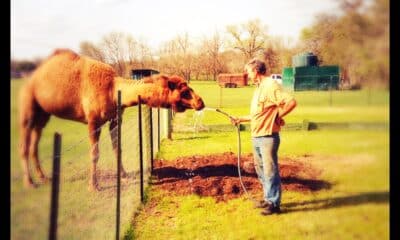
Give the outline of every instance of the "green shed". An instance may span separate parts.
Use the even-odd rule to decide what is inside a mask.
[[[305,53],[301,53],[296,55],[292,57],[292,66],[295,67],[315,66],[318,66],[318,57],[312,53],[311,52],[307,52]]]
[[[283,69],[283,87],[289,90],[299,91],[304,90],[322,90],[339,89],[339,66],[335,65],[331,65],[329,66],[312,66],[292,67],[288,67]]]
[[[290,90],[294,90],[294,85],[293,68],[291,67],[287,67],[283,68],[282,80],[282,84],[284,88]]]

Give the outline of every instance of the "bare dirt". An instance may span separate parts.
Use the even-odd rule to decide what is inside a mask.
[[[229,152],[228,153],[208,155],[181,157],[171,161],[156,160],[154,163],[154,177],[152,184],[166,191],[171,194],[185,195],[192,194],[196,194],[200,196],[209,196],[213,197],[218,201],[225,201],[242,196],[244,192],[240,182],[237,165],[237,155],[233,153]],[[292,159],[285,157],[280,157],[279,162],[280,173],[283,191],[288,191],[311,192],[323,189],[330,188],[330,183],[319,179],[321,171],[305,161],[306,157],[296,159]],[[240,169],[243,183],[248,193],[254,195],[262,194],[262,188],[254,169],[253,159],[252,154],[241,155],[240,164]]]

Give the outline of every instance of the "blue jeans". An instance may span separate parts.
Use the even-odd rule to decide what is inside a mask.
[[[281,196],[281,179],[279,174],[278,157],[277,153],[280,143],[280,138],[279,133],[273,133],[272,135],[257,137],[252,138],[253,147],[254,163],[258,178],[262,184],[264,195],[264,199],[270,202],[276,207],[280,206]]]

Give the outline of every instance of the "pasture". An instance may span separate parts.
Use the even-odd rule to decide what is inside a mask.
[[[147,191],[147,202],[136,216],[134,211],[140,206],[136,186],[123,190],[121,206],[132,211],[121,211],[122,233],[126,239],[261,239],[276,237],[283,239],[389,239],[389,130],[358,129],[350,130],[321,130],[313,131],[281,131],[280,158],[288,158],[307,163],[320,171],[319,179],[330,182],[331,188],[312,192],[284,191],[282,198],[282,207],[284,214],[265,217],[260,215],[246,195],[242,194],[231,200],[217,202],[213,196],[181,195],[166,191],[156,185],[150,185]],[[51,173],[52,134],[57,131],[63,134],[63,147],[77,145],[73,151],[66,152],[61,159],[62,178],[59,220],[59,239],[114,239],[114,188],[97,193],[91,193],[87,191],[89,163],[87,131],[86,125],[53,117],[44,130],[40,147],[43,167],[47,175]],[[298,102],[297,108],[285,118],[286,123],[300,123],[305,119],[316,122],[375,122],[389,124],[389,93],[385,91],[362,91],[302,92],[293,93]],[[42,185],[36,189],[26,189],[22,187],[21,170],[18,153],[17,92],[24,80],[11,80],[11,160],[11,239],[43,239],[47,237],[50,196],[50,184]],[[180,157],[200,156],[230,152],[237,153],[237,135],[233,126],[231,132],[172,133],[172,140],[163,139],[157,159],[164,161],[173,161]],[[208,107],[219,108],[235,116],[248,115],[248,108],[253,88],[222,89],[222,102],[219,87],[213,82],[191,81],[190,85],[203,99]],[[193,126],[194,110],[174,115],[173,128],[178,129],[182,126]],[[205,126],[212,124],[230,124],[225,116],[211,111],[204,111],[202,121]],[[99,161],[99,168],[105,171],[116,166],[114,154],[103,154]],[[251,154],[250,136],[248,131],[242,131],[241,135],[242,154]],[[108,132],[103,130],[100,151],[107,152],[111,148]],[[124,113],[123,133],[133,131],[128,119],[136,113],[132,110]],[[128,172],[137,169],[137,165],[124,158]],[[121,143],[128,149],[135,141],[127,139]],[[131,154],[127,149],[123,156]],[[129,223],[134,216],[134,225]]]
[[[283,192],[282,203],[283,214],[265,217],[260,214],[260,209],[253,209],[253,202],[244,194],[238,194],[236,198],[219,201],[218,194],[207,196],[193,192],[193,194],[180,194],[184,190],[168,191],[158,184],[150,185],[148,202],[136,218],[130,236],[135,239],[289,239],[389,239],[389,130],[385,129],[324,129],[312,131],[282,131],[280,148],[279,152],[281,164],[286,164],[288,159],[300,162],[320,171],[318,179],[329,183],[329,187],[316,191],[303,192],[288,190]],[[303,92],[293,93],[298,102],[297,108],[285,118],[286,123],[300,123],[305,119],[316,122],[372,122],[389,124],[389,92],[361,90],[363,91]],[[177,161],[181,163],[184,156],[195,159],[213,154],[237,153],[237,132],[232,126],[232,131],[214,132],[191,132],[173,133],[172,140],[164,140],[159,157],[164,162]],[[206,106],[218,108],[234,116],[246,115],[253,88],[222,89],[222,105],[220,98],[220,89],[211,83],[193,81],[192,86],[204,98]],[[204,111],[201,122],[206,126],[210,124],[230,124],[226,117],[214,111]],[[193,126],[195,119],[193,110],[175,116],[173,125],[176,130],[184,126]],[[249,131],[241,131],[241,145],[242,155],[252,154]],[[197,166],[193,162],[184,168],[192,169]],[[222,181],[227,177],[221,176]]]

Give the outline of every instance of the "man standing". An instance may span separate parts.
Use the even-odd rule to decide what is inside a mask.
[[[251,134],[253,146],[253,150],[255,169],[259,179],[262,184],[264,194],[263,198],[256,207],[263,208],[262,214],[267,215],[280,212],[281,190],[281,181],[279,173],[278,158],[278,150],[280,143],[280,139],[279,132],[284,123],[283,117],[292,111],[296,107],[297,103],[295,99],[289,94],[283,91],[281,85],[271,78],[267,77],[266,72],[266,66],[264,62],[257,59],[253,59],[245,65],[245,70],[256,86],[251,103],[250,115],[232,119],[232,123],[236,125],[241,123],[250,121],[251,125]]]

